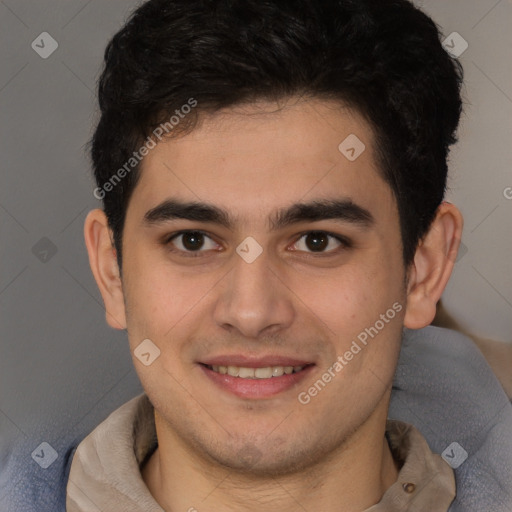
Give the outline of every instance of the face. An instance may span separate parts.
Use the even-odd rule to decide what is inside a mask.
[[[378,174],[370,127],[355,113],[334,103],[317,100],[289,102],[280,110],[268,103],[234,108],[204,119],[192,133],[157,144],[144,159],[140,178],[129,204],[123,235],[123,289],[131,354],[147,338],[161,353],[148,367],[134,355],[134,365],[169,439],[190,453],[226,467],[278,475],[309,464],[338,449],[378,413],[385,419],[391,383],[399,351],[406,299],[398,210],[390,188]],[[359,156],[353,137],[339,150],[340,144],[353,133],[366,147]]]

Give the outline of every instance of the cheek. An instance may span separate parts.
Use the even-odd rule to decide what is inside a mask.
[[[173,328],[193,305],[197,302],[192,286],[186,287],[182,280],[173,278],[166,269],[152,264],[144,260],[134,261],[127,265],[125,282],[123,284],[125,300],[127,308],[127,321],[130,338],[130,344],[137,344],[139,339],[149,338],[155,341],[159,347],[163,348],[165,338],[169,336]]]
[[[377,321],[380,315],[385,313],[395,302],[402,299],[400,283],[401,277],[395,269],[379,264],[370,265],[359,265],[342,266],[335,270],[330,270],[329,274],[315,277],[302,274],[300,278],[293,282],[290,286],[312,314],[329,328],[332,334],[341,336],[341,340],[354,335]]]
[[[161,261],[151,261],[142,257],[137,260],[133,260],[125,273],[130,278],[126,280],[125,296],[130,306],[132,320],[137,321],[146,319],[151,322],[151,329],[160,336],[173,326],[181,318],[198,304],[205,293],[211,286],[207,277],[191,273],[185,275],[177,271]]]
[[[129,276],[124,287],[125,299],[127,306],[127,321],[130,346],[133,352],[143,339],[149,339],[160,349],[159,364],[163,370],[173,374],[182,373],[179,362],[183,360],[184,351],[190,355],[189,339],[207,317],[206,310],[210,311],[215,293],[215,286],[219,279],[218,275],[214,273],[203,274],[178,272],[167,265],[142,259],[134,261],[127,267],[126,276]]]

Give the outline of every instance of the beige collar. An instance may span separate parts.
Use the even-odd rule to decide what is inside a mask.
[[[94,512],[118,510],[134,512],[164,512],[150,493],[141,476],[140,469],[157,447],[157,440],[154,419],[154,409],[147,395],[143,393],[126,403],[114,412],[81,442],[73,458],[67,488],[66,512]],[[387,420],[387,434],[393,456],[402,465],[397,481],[385,493],[380,503],[369,508],[364,512],[446,512],[455,495],[455,481],[453,471],[441,457],[432,453],[423,437],[414,426],[395,420]]]

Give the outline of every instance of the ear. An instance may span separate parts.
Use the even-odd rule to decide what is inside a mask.
[[[89,212],[86,218],[84,228],[84,235],[91,269],[103,299],[106,312],[106,322],[115,329],[126,329],[126,319],[122,283],[111,233],[105,213],[100,209],[96,209]]]
[[[415,254],[413,262],[408,271],[407,298],[406,314],[404,320],[405,328],[418,329],[427,326],[432,322],[436,313],[436,305],[441,296],[452,273],[461,239],[463,226],[463,217],[459,210],[452,204],[443,202],[438,208],[435,218],[428,232],[420,242]]]

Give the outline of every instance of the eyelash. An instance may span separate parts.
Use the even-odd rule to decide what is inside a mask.
[[[326,235],[331,238],[333,238],[342,245],[337,248],[329,251],[319,252],[306,252],[307,257],[324,257],[331,256],[341,251],[352,247],[352,242],[343,236],[326,231],[318,230],[311,230],[300,233],[298,239],[293,243],[295,244],[305,236],[312,233],[320,233]],[[212,237],[207,233],[201,230],[183,230],[171,234],[165,237],[163,244],[168,247],[172,245],[171,242],[178,237],[185,234],[195,233],[200,234],[214,241]],[[169,248],[170,251],[174,253],[179,253],[185,257],[193,257],[191,258],[201,257],[203,253],[208,251],[197,250],[199,251],[184,251],[180,249],[173,248]],[[296,251],[300,253],[305,251]]]

